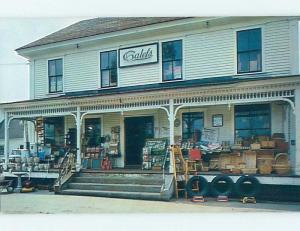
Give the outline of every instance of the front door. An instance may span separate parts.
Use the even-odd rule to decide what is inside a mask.
[[[126,155],[125,160],[125,165],[128,166],[137,165],[141,165],[142,163],[142,150],[145,144],[145,140],[154,137],[154,133],[153,129],[154,125],[153,122],[154,120],[152,116],[148,116],[146,117],[133,117],[125,118],[125,151]]]

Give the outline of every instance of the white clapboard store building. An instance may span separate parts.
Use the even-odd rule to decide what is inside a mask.
[[[147,136],[151,138],[167,138],[172,145],[177,138],[186,139],[195,137],[195,130],[199,131],[203,128],[213,128],[217,130],[219,143],[226,141],[233,145],[237,139],[282,133],[289,145],[288,155],[292,166],[292,176],[300,175],[300,88],[299,17],[214,17],[166,18],[99,18],[81,21],[38,40],[17,49],[18,54],[28,59],[30,63],[30,100],[0,105],[5,112],[5,164],[8,164],[8,126],[13,119],[21,119],[44,118],[46,133],[44,138],[57,143],[64,143],[64,135],[73,129],[77,148],[76,160],[77,170],[84,168],[83,151],[84,135],[88,133],[88,128],[96,129],[101,136],[111,135],[110,139],[118,139],[119,157],[115,159],[114,168],[124,168],[128,166],[141,164],[141,153],[136,151]],[[294,185],[295,177],[280,177],[280,181],[285,180]],[[113,132],[117,133],[117,138],[112,136]],[[238,118],[245,116],[245,120]]]

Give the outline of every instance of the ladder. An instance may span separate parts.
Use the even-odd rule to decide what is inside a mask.
[[[176,199],[180,198],[179,197],[179,192],[181,191],[185,191],[185,198],[187,198],[187,193],[185,189],[186,184],[188,179],[187,170],[187,166],[186,162],[183,157],[180,146],[176,145],[173,145],[171,148],[174,169],[173,170],[174,177],[175,183],[175,187]],[[181,188],[179,182],[183,182],[184,184]]]
[[[183,157],[181,149],[179,145],[173,145],[171,149],[172,153],[174,170],[173,171],[175,181],[175,185],[176,199],[180,198],[179,197],[179,192],[184,190],[185,194],[184,193],[186,200],[188,197],[187,192],[185,188],[189,179],[190,174],[194,175],[197,173],[196,162],[197,161],[189,160],[185,160]],[[197,185],[193,187],[193,190],[198,191],[199,189],[198,185]],[[183,183],[182,187],[180,187],[179,182],[183,182]]]

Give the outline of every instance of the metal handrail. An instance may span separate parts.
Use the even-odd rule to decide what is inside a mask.
[[[161,188],[161,192],[164,191],[165,191],[165,183],[166,185],[165,178],[165,167],[168,153],[170,153],[170,150],[169,147],[165,153],[164,160],[162,167],[163,177],[163,184]]]
[[[58,178],[56,182],[58,182],[59,191],[61,190],[62,182],[63,178],[69,173],[70,173],[74,166],[74,162],[75,158],[74,159],[74,154],[70,152],[70,148],[65,154],[61,163],[59,167],[59,174]]]

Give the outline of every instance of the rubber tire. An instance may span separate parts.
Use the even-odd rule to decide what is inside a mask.
[[[232,179],[228,176],[224,175],[218,175],[212,180],[211,185],[211,191],[214,196],[229,196],[232,192],[234,188],[234,183]],[[219,181],[225,181],[228,185],[228,189],[224,192],[219,192],[216,186]]]
[[[236,192],[239,196],[244,197],[254,197],[258,195],[260,191],[261,185],[256,177],[250,176],[242,176],[236,181],[235,188]],[[254,189],[249,192],[245,192],[247,191],[243,190],[242,185],[246,182],[251,182],[253,188]]]
[[[6,189],[8,193],[13,193],[14,192],[14,188],[12,186],[8,186]]]
[[[206,196],[208,194],[209,190],[209,186],[208,182],[204,177],[200,176],[194,176],[188,180],[186,187],[186,190],[189,196],[189,197],[200,196]],[[195,191],[192,190],[192,187],[195,182],[199,182],[200,191],[195,192]]]

